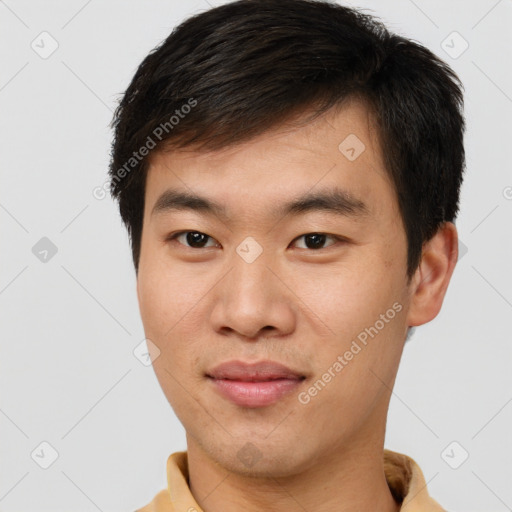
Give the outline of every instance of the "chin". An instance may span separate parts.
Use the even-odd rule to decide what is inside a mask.
[[[230,472],[242,476],[250,476],[256,478],[274,478],[287,477],[302,472],[310,465],[311,459],[306,453],[297,451],[297,443],[288,437],[288,443],[284,445],[283,441],[275,439],[273,443],[267,439],[256,439],[249,437],[241,439],[232,439],[228,446],[216,446],[208,450],[210,458]]]

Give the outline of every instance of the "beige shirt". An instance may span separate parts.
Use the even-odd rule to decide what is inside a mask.
[[[392,494],[397,501],[402,503],[401,509],[405,512],[446,512],[436,501],[429,496],[422,471],[413,459],[405,455],[388,450],[384,450],[384,470],[387,482]],[[188,472],[187,451],[171,453],[167,461],[167,476],[168,488],[159,492],[149,504],[135,512],[204,512],[197,503],[191,493],[188,484]]]

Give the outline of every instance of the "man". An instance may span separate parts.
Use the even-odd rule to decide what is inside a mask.
[[[169,455],[167,466],[168,488],[161,491],[141,511],[316,511],[443,511],[427,490],[423,473],[412,458],[384,449],[386,418],[391,394],[408,330],[434,319],[441,307],[458,256],[455,221],[464,167],[462,87],[452,70],[423,46],[388,32],[379,21],[358,11],[330,3],[301,0],[243,0],[208,10],[185,21],[141,63],[114,116],[115,134],[110,171],[112,192],[130,234],[141,316],[155,372],[167,398],[186,431],[187,450]]]

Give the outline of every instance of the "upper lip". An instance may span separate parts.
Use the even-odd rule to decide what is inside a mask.
[[[232,360],[220,364],[208,372],[206,376],[218,379],[224,379],[244,381],[265,381],[285,378],[288,379],[301,379],[306,377],[299,372],[291,369],[282,364],[271,361],[263,361],[255,363],[246,363],[242,361]]]

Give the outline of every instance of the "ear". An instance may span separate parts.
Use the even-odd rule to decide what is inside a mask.
[[[453,272],[458,258],[458,235],[455,225],[450,222],[444,222],[433,237],[423,245],[421,262],[414,275],[410,287],[410,307],[408,311],[407,322],[408,326],[417,326],[427,323],[436,317],[440,310]]]

